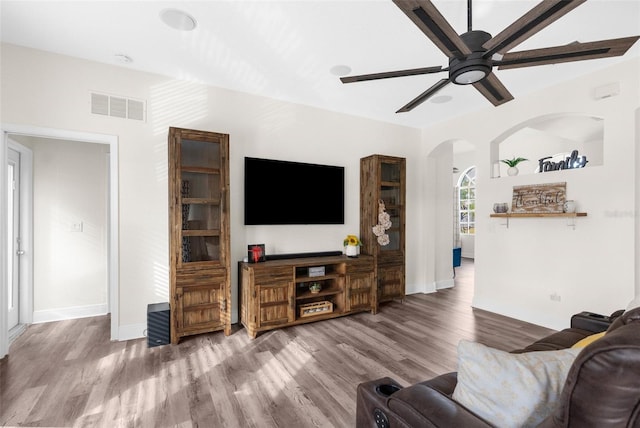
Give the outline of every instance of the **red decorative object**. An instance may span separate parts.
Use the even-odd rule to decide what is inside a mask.
[[[253,244],[248,246],[248,262],[253,263],[264,262],[266,258],[265,257],[265,244]]]

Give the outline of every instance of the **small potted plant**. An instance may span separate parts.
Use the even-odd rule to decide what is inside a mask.
[[[309,285],[309,289],[311,293],[316,294],[320,292],[322,288],[321,283],[319,282],[313,282]]]
[[[511,159],[502,159],[501,162],[504,163],[509,166],[507,173],[510,176],[514,176],[518,175],[519,170],[518,170],[517,166],[520,162],[527,161],[528,161],[528,159],[520,157],[514,157]]]
[[[357,257],[358,254],[357,247],[361,246],[362,244],[358,237],[355,235],[347,235],[347,237],[343,240],[343,244],[345,248],[345,254],[349,257]]]

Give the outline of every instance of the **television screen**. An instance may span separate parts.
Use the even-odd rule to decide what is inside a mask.
[[[281,225],[304,224],[344,224],[344,167],[245,157],[245,225]]]

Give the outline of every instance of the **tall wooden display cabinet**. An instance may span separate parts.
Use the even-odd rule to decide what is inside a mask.
[[[361,159],[360,168],[360,185],[361,189],[360,204],[360,237],[362,244],[361,253],[374,256],[374,262],[377,279],[377,301],[373,307],[377,307],[377,303],[405,297],[405,188],[406,160],[402,158],[375,154]],[[390,223],[381,225],[379,213],[382,206],[389,217]],[[375,234],[372,229],[377,226]]]
[[[169,131],[169,200],[171,339],[173,344],[177,344],[181,337],[220,330],[228,336],[231,332],[230,250],[229,215],[229,135],[225,134],[177,128],[171,127]]]

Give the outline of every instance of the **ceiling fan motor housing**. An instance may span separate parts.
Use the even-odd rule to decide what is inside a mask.
[[[490,73],[493,65],[491,58],[484,58],[486,51],[482,46],[493,37],[487,32],[473,30],[460,35],[460,37],[473,53],[461,58],[455,57],[451,57],[449,63],[449,75],[450,79],[453,83],[462,85],[471,84],[483,79]]]

